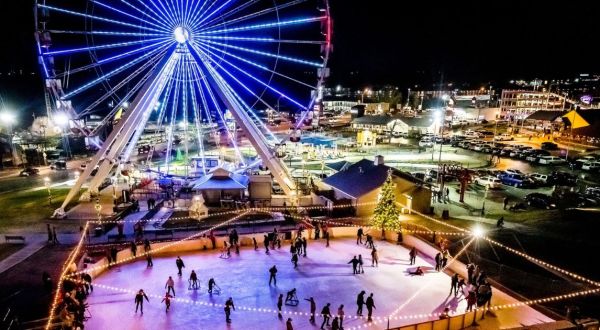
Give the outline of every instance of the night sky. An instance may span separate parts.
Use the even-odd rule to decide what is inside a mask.
[[[595,22],[600,8],[599,1],[565,1],[556,6],[547,1],[448,1],[330,0],[334,19],[334,51],[330,64],[332,71],[330,83],[360,86],[389,83],[401,86],[420,84],[427,86],[438,82],[469,82],[475,85],[521,78],[556,78],[569,77],[582,73],[600,73],[600,62],[595,48],[600,30],[600,26]],[[22,90],[22,85],[7,82],[5,71],[22,69],[26,72],[38,71],[33,40],[33,0],[0,0],[1,45],[0,58],[0,91],[6,100],[11,98],[16,86]],[[38,87],[30,87],[38,91],[41,84],[39,76],[30,79],[31,85],[39,82]]]

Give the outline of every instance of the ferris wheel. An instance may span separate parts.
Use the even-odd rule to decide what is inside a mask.
[[[266,123],[265,111],[279,111],[282,106],[298,115],[291,129],[300,129],[320,97],[321,85],[328,74],[327,63],[331,46],[331,21],[328,0],[82,0],[78,1],[36,0],[36,36],[40,67],[45,78],[48,112],[52,115],[59,114],[70,119],[70,128],[92,138],[104,132],[103,142],[98,143],[98,151],[65,200],[63,207],[73,198],[88,178],[91,192],[97,192],[97,188],[113,169],[130,158],[140,137],[152,129],[163,132],[166,138],[164,165],[169,168],[174,140],[183,138],[186,157],[191,151],[204,158],[208,148],[213,148],[212,138],[226,144],[234,150],[237,166],[245,166],[248,161],[240,151],[237,133],[241,131],[287,195],[295,190],[286,168],[274,155],[273,146],[280,142]],[[101,119],[95,129],[84,124],[93,114]],[[113,130],[104,129],[110,124]]]

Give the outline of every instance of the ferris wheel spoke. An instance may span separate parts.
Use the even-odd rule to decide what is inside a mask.
[[[245,166],[245,162],[232,133],[227,125],[223,112],[217,101],[213,92],[212,88],[210,88],[210,84],[206,81],[206,76],[203,80],[205,86],[213,105],[214,105],[218,115],[221,121],[225,127],[229,140],[231,141],[237,156],[240,160],[244,167]],[[198,65],[198,69],[201,72],[205,72],[199,67],[198,63],[194,62]],[[206,62],[202,64],[206,67]],[[209,74],[211,73],[206,73]],[[232,111],[234,110],[229,110]]]
[[[192,70],[191,66],[188,61],[186,65],[186,74],[188,85],[190,92],[192,108],[193,112],[194,122],[198,144],[199,152],[202,159],[205,159],[204,145],[203,138],[204,135],[201,123],[201,118],[195,91],[196,91],[194,82],[195,82],[192,78]],[[206,174],[206,170],[205,166],[202,166],[203,173]]]
[[[173,17],[175,21],[176,24],[178,25],[182,23],[180,15],[180,11],[178,9],[175,2],[175,5],[172,0],[163,0],[159,2],[162,4],[163,2],[167,4],[166,5],[170,13]]]
[[[272,53],[265,51],[244,47],[219,42],[210,40],[202,40],[201,43],[206,43],[215,45],[230,49],[239,51],[241,52],[254,54],[258,55],[296,63],[315,67],[320,68],[323,64],[319,62],[311,61],[293,57],[289,56]]]
[[[191,26],[191,22],[193,22],[198,16],[199,15],[203,14],[204,10],[204,8],[209,1],[203,1],[193,0],[193,2],[195,2],[192,6],[190,11],[190,14],[185,23],[189,26]],[[201,6],[199,8],[198,6],[201,2]]]
[[[226,6],[230,4],[232,0],[227,0],[224,2],[218,7],[208,14],[203,17],[197,22],[192,22],[192,26],[199,26],[203,23],[208,19],[212,17],[218,13]]]
[[[223,21],[235,14],[242,11],[256,3],[260,2],[260,0],[250,0],[234,8],[227,12],[222,14],[217,17],[213,18],[210,20],[205,22],[197,27],[196,29],[199,30],[206,26],[211,26],[213,22],[219,21]]]
[[[212,30],[204,30],[197,33],[201,36],[203,35],[220,34],[226,34],[236,32],[258,30],[277,28],[310,23],[315,22],[322,21],[328,17],[325,16],[319,16],[315,17],[302,18],[280,21],[269,22],[228,28]]]
[[[169,132],[167,140],[167,152],[165,161],[165,165],[167,169],[167,174],[170,169],[172,147],[177,110],[179,102],[179,94],[181,79],[181,71],[182,61],[181,56],[176,64],[175,73],[175,86],[173,100],[171,108],[170,125]]]
[[[190,27],[191,26],[194,26],[196,22],[197,22],[201,19],[211,10],[213,6],[219,2],[218,0],[209,1],[207,0],[204,2],[208,4],[208,5],[205,9],[203,4],[201,10],[197,12],[197,14],[193,20],[189,22]]]
[[[145,0],[135,0],[150,12],[154,15],[149,15],[147,12],[140,9],[133,4],[130,3],[124,0],[119,0],[122,2],[133,8],[137,9],[138,11],[147,16],[150,17],[157,22],[159,22],[166,27],[169,27],[167,22],[162,14],[157,12],[149,6],[146,4]]]
[[[323,45],[327,43],[326,41],[316,40],[300,40],[284,39],[280,39],[268,37],[244,37],[222,36],[203,36],[202,39],[213,40],[227,40],[247,42],[268,43],[293,44],[302,44]]]
[[[168,49],[168,45],[158,48],[147,53],[121,66],[116,68],[109,72],[91,81],[84,84],[76,89],[65,94],[61,99],[67,99],[84,91],[104,81],[108,78],[113,76],[131,67],[136,64],[148,59],[149,58],[158,53],[162,53],[164,56]]]
[[[128,76],[123,79],[117,84],[108,92],[96,100],[82,111],[81,110],[80,117],[84,116],[93,111],[96,107],[109,98],[117,91],[123,87],[127,85],[135,78],[145,71],[147,71],[145,76],[146,78],[141,80],[146,80],[149,75],[150,75],[152,70],[147,70],[151,67],[156,67],[157,63],[161,56],[161,54],[158,54],[147,62],[138,68]],[[136,87],[132,88],[136,90]],[[129,97],[125,97],[126,100]]]
[[[208,44],[202,44],[201,46],[205,51],[214,56],[222,58],[209,49],[211,49],[233,58],[234,58],[240,61],[258,68],[262,70],[276,75],[306,87],[312,90],[316,89],[317,87],[304,82],[284,74],[280,73],[269,68],[263,65],[256,63],[234,54],[226,51],[220,48],[215,47]]]
[[[176,20],[171,16],[169,12],[162,3],[162,0],[158,1],[160,5],[160,6],[156,4],[154,0],[149,0],[151,4],[155,7],[157,11],[161,13],[162,18],[166,21],[167,21],[174,26],[178,25],[177,24]],[[137,0],[140,1],[145,1],[143,0]]]
[[[38,7],[75,16],[83,17],[100,21],[131,27],[140,30],[140,29],[162,33],[164,33],[164,31],[145,26],[132,24],[130,23],[120,21],[98,16],[74,11],[46,5],[42,4],[38,4]]]
[[[100,45],[88,47],[83,47],[63,50],[53,51],[43,53],[44,56],[51,56],[69,54],[80,52],[85,52],[97,50],[117,48],[148,43],[148,42],[159,41],[166,41],[171,38],[164,37],[160,37],[162,38],[158,38],[143,40],[132,41],[126,42],[116,43]]]
[[[168,27],[163,24],[160,25],[149,21],[142,18],[144,16],[136,16],[122,10],[116,8],[104,3],[97,0],[91,0],[91,2],[105,8],[120,14],[134,19],[155,27],[165,32],[169,32]]]
[[[265,9],[252,13],[224,22],[217,24],[209,25],[211,24],[207,24],[199,31],[209,31],[214,30],[222,26],[226,26],[237,23],[252,19],[264,15],[284,9],[288,7],[296,5],[304,2],[308,0],[296,0],[290,2],[278,5],[274,7]]]
[[[229,83],[217,72],[213,70],[213,76],[217,77],[222,83],[230,92],[243,106],[250,115],[257,121],[259,125],[263,127],[273,139],[277,140],[273,134],[266,126],[263,121],[259,119],[255,112],[251,109],[235,91]],[[269,109],[273,109],[273,107],[265,101],[258,95],[235,77],[228,72],[225,72],[248,92],[255,97]],[[208,58],[210,57],[205,53],[201,53]],[[263,134],[264,140],[268,140],[264,136]]]
[[[115,31],[102,31],[98,30],[86,31],[62,30],[49,29],[48,32],[55,34],[70,34],[93,35],[117,36],[123,36],[146,37],[161,37],[166,35],[163,33],[139,33],[135,32]]]
[[[270,90],[277,95],[284,98],[289,101],[300,107],[301,109],[308,110],[308,108],[299,102],[290,97],[284,93],[275,88],[258,78],[237,66],[228,61],[222,57],[217,57],[220,61],[214,61],[213,59],[213,64],[218,67],[225,72],[229,72],[222,64],[223,62],[227,64],[241,73],[245,75]],[[189,47],[197,52],[201,52],[203,51],[196,48],[195,46]]]

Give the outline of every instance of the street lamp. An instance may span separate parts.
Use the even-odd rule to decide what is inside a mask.
[[[44,180],[44,184],[47,189],[48,195],[48,204],[51,208],[52,205],[52,201],[51,186],[51,181],[49,177],[44,177],[43,182]]]
[[[54,114],[52,119],[56,125],[60,127],[63,141],[63,146],[67,159],[70,158],[70,149],[68,137],[67,133],[66,129],[67,130],[70,120],[69,116],[64,112],[59,112],[55,114]]]
[[[0,125],[6,125],[9,138],[9,142],[11,153],[11,157],[14,165],[16,165],[16,151],[14,147],[13,140],[12,128],[16,121],[16,115],[12,111],[4,109],[0,113]]]

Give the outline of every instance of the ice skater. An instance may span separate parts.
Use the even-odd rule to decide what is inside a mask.
[[[230,317],[232,308],[235,312],[235,307],[233,302],[232,297],[228,297],[230,298],[226,301],[224,309],[225,314],[227,323],[231,323],[231,319]]]
[[[416,268],[415,271],[411,272],[409,270],[408,274],[412,276],[423,276],[424,274],[424,273],[420,266]]]
[[[258,249],[258,245],[255,237],[252,238],[255,251],[259,250]]]
[[[135,242],[133,241],[130,242],[130,247],[131,253],[133,257],[136,257],[137,251],[137,246]]]
[[[295,253],[292,255],[291,262],[293,263],[294,267],[294,269],[297,268],[298,264],[298,255],[299,254]]]
[[[145,239],[144,240],[144,251],[147,252],[151,250],[151,247],[150,242],[147,238]]]
[[[343,329],[343,322],[345,314],[344,310],[344,306],[343,304],[339,306],[337,312],[337,316],[339,319],[339,328],[342,329]]]
[[[373,294],[372,292],[367,299],[365,303],[366,306],[368,311],[368,322],[372,321],[372,313],[374,308],[376,308],[374,303]]]
[[[372,267],[378,267],[378,253],[376,248],[374,247],[373,247],[371,252],[372,260]]]
[[[331,330],[340,330],[339,319],[339,317],[337,316],[335,316],[332,322],[331,326]]]
[[[147,268],[149,268],[153,267],[153,262],[151,254],[147,253],[146,256],[147,264]]]
[[[213,291],[214,292],[217,294],[221,293],[220,292],[220,289],[213,278],[210,278],[208,282],[208,293],[212,295]]]
[[[441,253],[438,252],[435,256],[435,261],[436,265],[435,266],[435,270],[439,272],[441,269],[442,260],[442,256]]]
[[[322,318],[323,316],[323,321],[321,327],[323,330],[325,325],[330,326],[329,321],[331,317],[330,308],[330,303],[327,303],[323,308],[321,312]]]
[[[372,248],[374,247],[373,238],[370,234],[366,234],[366,241],[365,243],[367,248]]]
[[[303,256],[303,257],[307,257],[307,240],[304,236],[301,240],[302,240]]]
[[[357,239],[356,244],[358,245],[363,243],[362,240],[362,239],[364,232],[362,227],[360,227],[357,231]]]
[[[283,294],[280,294],[278,298],[277,305],[278,313],[278,315],[281,319],[282,315],[283,297]],[[287,301],[287,298],[286,299]]]
[[[264,235],[264,241],[263,241],[265,249],[265,253],[268,254],[269,254],[269,237],[266,235]]]
[[[176,260],[176,265],[178,269],[178,276],[182,276],[182,268],[186,268],[185,267],[183,260],[178,256]]]
[[[273,282],[276,287],[276,279],[277,269],[275,265],[269,269],[270,276],[269,279],[269,286]]]
[[[174,298],[168,293],[166,293],[164,297],[161,302],[161,303],[164,302],[166,307],[165,312],[168,312],[170,308],[171,302],[171,298]]]
[[[313,297],[308,298],[310,299],[305,299],[305,300],[310,302],[310,317],[309,321],[312,323],[316,322],[315,321],[316,307],[316,303],[313,298]]]
[[[199,289],[199,285],[197,275],[195,271],[193,270],[192,269],[189,279],[189,289],[191,289],[195,290]]]
[[[358,259],[358,273],[364,273],[363,262],[362,255],[359,254]]]
[[[417,251],[415,247],[412,247],[409,253],[410,261],[410,265],[414,265],[416,262]]]
[[[173,292],[173,296],[175,296],[174,283],[174,281],[170,275],[167,281],[166,280],[165,289],[167,289],[167,293],[171,292],[171,291]]]
[[[330,236],[329,231],[325,231],[323,235],[326,241],[326,247],[329,247],[330,245]]]
[[[357,310],[356,314],[360,316],[362,316],[363,304],[364,306],[365,302],[364,296],[366,293],[363,289],[357,296],[357,302],[356,300],[357,306]]]
[[[52,242],[55,246],[56,245],[60,244],[57,238],[56,228],[54,225],[52,233]],[[116,262],[116,257],[115,260]]]
[[[451,295],[454,291],[454,295],[457,296],[458,294],[458,286],[459,278],[458,273],[455,273],[451,278],[451,286],[450,293]]]
[[[149,301],[149,300],[143,289],[140,289],[136,295],[135,297],[136,309],[135,311],[137,314],[138,308],[138,306],[140,310],[142,315],[143,315],[143,301],[145,298],[148,303]]]
[[[358,270],[357,272],[359,261],[355,255],[348,263],[348,264],[352,264],[353,272],[353,274],[358,274]]]
[[[293,330],[292,321],[291,317],[290,319],[289,317],[286,322],[286,330]]]

